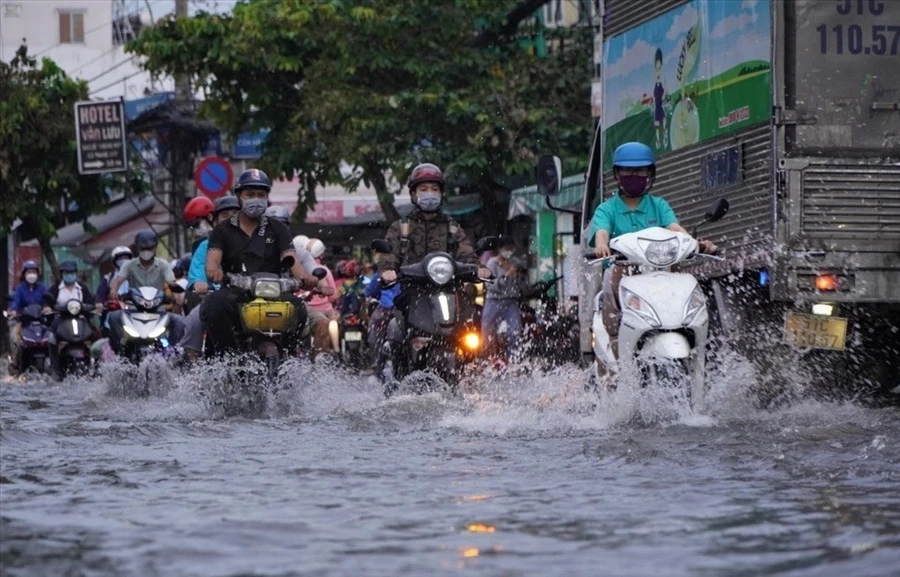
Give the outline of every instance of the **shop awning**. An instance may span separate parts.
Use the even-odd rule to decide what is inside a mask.
[[[139,216],[149,213],[157,202],[151,195],[140,199],[125,199],[110,207],[107,212],[89,217],[87,221],[96,231],[89,233],[81,222],[71,224],[57,230],[56,236],[51,240],[51,245],[57,247],[78,247],[112,229]]]
[[[51,246],[69,249],[69,253],[80,257],[86,262],[100,262],[113,247],[120,245],[131,245],[135,235],[139,230],[153,228],[161,237],[171,229],[171,218],[167,209],[150,196],[139,199],[125,199],[110,207],[107,212],[89,217],[88,222],[95,228],[95,233],[89,233],[81,223],[74,223],[58,230],[56,235],[51,241]],[[36,239],[21,244],[25,246],[37,246]]]
[[[515,189],[511,196],[509,206],[508,221],[520,216],[525,216],[550,209],[547,206],[545,197],[537,193],[537,185]],[[581,206],[584,192],[585,180],[585,175],[581,174],[563,178],[562,183],[562,189],[559,195],[553,198],[551,202],[554,206],[564,208],[576,208]]]

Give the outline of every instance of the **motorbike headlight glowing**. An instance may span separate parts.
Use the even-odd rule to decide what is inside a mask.
[[[678,256],[680,245],[678,238],[674,237],[663,241],[657,241],[645,239],[641,239],[640,243],[644,251],[644,255],[648,262],[657,266],[666,266],[674,263]]]
[[[692,292],[685,306],[683,317],[683,325],[687,326],[691,323],[700,311],[705,307],[706,303],[705,295],[698,284]]]
[[[154,339],[158,338],[163,335],[166,331],[167,327],[163,325],[158,327],[151,332],[149,333],[148,337],[152,339]]]
[[[282,292],[282,288],[280,280],[276,280],[257,280],[253,288],[253,293],[255,297],[264,298],[277,298],[281,296]]]
[[[80,301],[72,299],[67,302],[66,306],[67,310],[70,315],[77,315],[81,312],[82,308],[82,304]]]
[[[633,312],[643,319],[654,328],[660,327],[662,323],[659,319],[657,314],[653,308],[649,304],[636,294],[620,286],[620,301],[623,307]]]
[[[454,271],[454,264],[448,257],[438,256],[431,259],[426,266],[426,272],[432,281],[439,285],[444,285],[452,279]]]
[[[481,339],[479,334],[475,332],[468,332],[463,336],[462,343],[468,350],[473,351],[480,349],[481,345]]]
[[[140,334],[134,329],[128,325],[124,325],[123,328],[126,334],[133,338],[140,338]]]

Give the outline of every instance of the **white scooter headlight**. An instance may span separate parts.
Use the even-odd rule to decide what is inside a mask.
[[[640,244],[644,251],[644,255],[647,261],[652,264],[658,266],[666,266],[675,262],[678,256],[680,245],[678,238],[674,237],[666,240],[659,241],[644,239],[640,239]]]
[[[426,266],[426,272],[432,281],[439,285],[444,285],[452,279],[454,271],[454,264],[449,258],[442,256],[438,256],[431,259]]]
[[[253,293],[255,297],[264,298],[277,298],[281,296],[282,292],[282,287],[280,279],[275,279],[271,280],[259,280],[255,282],[253,289]]]
[[[167,327],[164,325],[158,327],[149,333],[148,337],[152,339],[156,339],[163,335],[166,331]]]
[[[69,314],[73,316],[77,315],[81,312],[82,308],[82,304],[79,300],[72,299],[67,302],[66,307]]]
[[[686,326],[690,324],[701,310],[705,307],[706,303],[705,295],[699,285],[697,285],[692,292],[685,306],[683,317],[683,325]]]
[[[622,306],[627,309],[636,314],[643,319],[650,325],[655,328],[660,327],[662,324],[652,306],[636,294],[620,286],[620,301]]]

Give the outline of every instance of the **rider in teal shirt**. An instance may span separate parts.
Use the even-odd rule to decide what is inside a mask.
[[[596,255],[600,258],[610,256],[609,240],[618,236],[656,226],[679,232],[688,233],[678,222],[673,210],[663,198],[648,195],[656,173],[655,159],[652,150],[647,146],[638,142],[629,142],[618,147],[614,153],[613,166],[614,174],[619,186],[618,194],[598,206],[593,216],[588,234],[590,246],[594,246]],[[701,249],[705,252],[713,252],[715,248],[710,241],[700,241]]]

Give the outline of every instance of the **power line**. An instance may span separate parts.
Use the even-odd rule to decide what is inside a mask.
[[[86,81],[89,84],[113,71],[122,66],[130,62],[136,58],[136,55],[132,55],[132,56],[125,60],[121,62],[92,78]]]
[[[114,86],[129,79],[144,73],[146,72],[143,70],[139,70],[131,74],[121,78],[116,81],[97,89],[93,90],[88,96],[92,96],[96,94]]]
[[[78,68],[68,73],[71,77],[72,76],[91,64],[98,61],[108,55],[114,52],[120,48],[120,46],[114,46],[113,48],[101,54],[93,59],[82,65]]]

